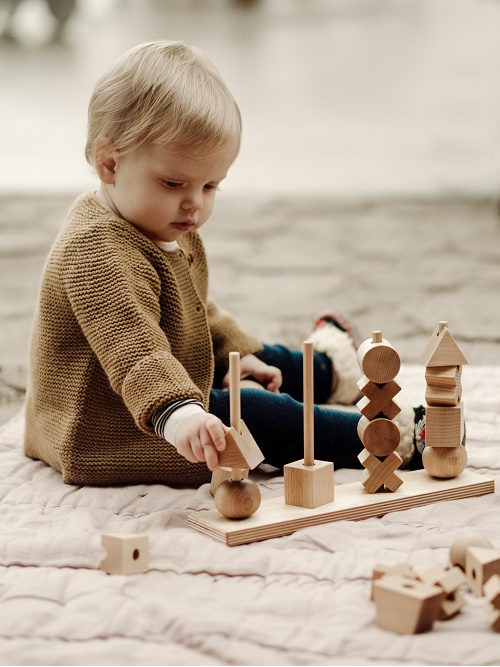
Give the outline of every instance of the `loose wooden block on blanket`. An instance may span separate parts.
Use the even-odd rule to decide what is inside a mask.
[[[439,606],[437,620],[446,620],[451,618],[456,615],[465,604],[465,600],[459,589],[465,583],[466,579],[462,570],[456,566],[450,569],[446,570],[439,565],[435,565],[419,573],[418,578],[426,584],[437,586],[442,589],[445,595]]]
[[[484,596],[483,587],[490,577],[496,574],[500,574],[500,550],[477,547],[468,547],[466,551],[466,571],[467,582],[471,590],[479,597]]]
[[[101,562],[100,569],[110,574],[134,574],[146,572],[149,566],[149,538],[147,534],[102,534],[102,545],[106,548],[107,552],[105,559]]]
[[[473,546],[493,549],[493,543],[481,532],[472,530],[468,530],[460,533],[453,541],[450,548],[450,561],[452,565],[457,565],[465,572],[466,552],[467,548]]]
[[[494,573],[483,586],[483,591],[485,595],[489,601],[496,609],[500,609],[500,576]]]
[[[438,615],[440,604],[446,594],[438,587],[395,575],[387,575],[374,582],[374,600],[376,607],[376,624],[383,628],[402,634],[413,634],[420,633],[430,630]]]
[[[450,480],[440,479],[432,477],[424,470],[406,471],[400,473],[405,483],[394,493],[369,494],[358,482],[335,486],[335,501],[319,507],[311,509],[285,504],[283,496],[263,500],[258,512],[246,519],[236,522],[223,517],[215,510],[204,510],[189,514],[188,525],[207,536],[231,546],[258,541],[290,534],[300,529],[339,520],[356,520],[380,516],[392,511],[400,511],[441,501],[461,499],[494,493],[494,481],[467,469],[460,475]]]
[[[372,583],[370,599],[373,601],[374,597],[374,582],[384,576],[389,575],[397,575],[401,577],[405,577],[411,579],[417,579],[417,573],[409,563],[403,562],[392,564],[376,564],[372,572]]]

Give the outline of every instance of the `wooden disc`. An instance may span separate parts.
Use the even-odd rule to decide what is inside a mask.
[[[467,464],[467,453],[464,446],[460,445],[455,447],[426,447],[423,452],[422,458],[424,467],[429,474],[434,477],[447,479],[458,476],[465,468]]]
[[[221,514],[231,519],[240,519],[249,517],[258,509],[261,503],[261,495],[258,486],[253,482],[247,479],[243,479],[238,481],[227,480],[221,483],[217,488],[214,495],[214,502],[217,509]]]
[[[386,383],[394,379],[399,372],[401,363],[399,355],[389,342],[384,339],[380,342],[373,343],[372,339],[368,339],[360,345],[357,354],[358,362],[365,376],[370,380],[378,384]]]
[[[370,421],[364,415],[358,423],[358,434],[366,450],[375,456],[380,457],[388,456],[396,450],[400,442],[400,432],[398,427],[393,421],[383,418],[378,418]]]

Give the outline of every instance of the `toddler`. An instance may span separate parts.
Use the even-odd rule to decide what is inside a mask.
[[[303,457],[302,354],[278,345],[263,345],[209,297],[207,262],[199,230],[210,216],[216,193],[240,150],[241,120],[238,107],[213,65],[202,52],[181,42],[158,41],[131,49],[99,80],[90,101],[86,157],[99,176],[98,190],[81,195],[74,203],[50,253],[43,276],[32,336],[26,418],[25,453],[60,470],[65,483],[84,485],[151,483],[199,485],[210,480],[210,472],[218,467],[218,452],[223,451],[229,422],[228,355],[232,350],[241,353],[241,377],[251,377],[266,389],[241,389],[241,415],[264,454],[266,462],[278,467]],[[356,351],[350,330],[340,318],[326,317],[319,320],[311,337],[315,344],[315,403],[354,403],[358,397]],[[315,406],[315,451],[318,459],[334,461],[336,467],[359,467],[357,456],[363,447],[357,435],[358,413]],[[407,465],[414,453],[414,414],[412,408],[399,414],[403,437],[399,451]]]

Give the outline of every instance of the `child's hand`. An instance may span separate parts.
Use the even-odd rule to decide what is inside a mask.
[[[177,428],[175,435],[176,449],[184,458],[193,463],[205,461],[209,470],[214,471],[219,467],[218,458],[218,452],[224,450],[226,445],[225,434],[229,429],[225,426],[218,417],[205,412],[201,412],[185,419]]]
[[[240,361],[240,367],[241,379],[252,377],[267,390],[278,394],[282,383],[282,375],[280,369],[266,364],[254,355],[250,354],[242,357]],[[229,373],[227,373],[223,380],[223,387],[229,387]]]

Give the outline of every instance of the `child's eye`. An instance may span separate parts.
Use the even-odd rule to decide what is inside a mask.
[[[213,191],[211,190],[219,191],[220,189],[218,185],[214,184],[206,184],[203,188],[207,191]]]
[[[172,181],[164,180],[163,183],[165,187],[175,189],[173,188],[178,188],[182,186],[182,183]]]

